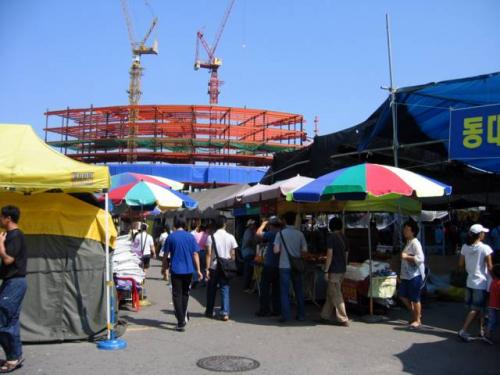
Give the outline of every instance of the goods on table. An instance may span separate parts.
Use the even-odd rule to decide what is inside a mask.
[[[117,282],[117,286],[130,286],[130,282],[128,281],[119,280],[119,278],[133,278],[138,284],[142,283],[145,277],[144,272],[140,266],[141,261],[138,255],[132,251],[132,243],[130,240],[128,235],[118,237],[116,243],[116,247],[113,252],[112,259],[113,273],[118,278]]]
[[[367,260],[363,263],[348,263],[346,271],[345,278],[355,281],[361,281],[366,279],[369,275],[370,260]],[[381,272],[388,272],[388,276],[390,271],[390,267],[389,263],[377,261],[372,261],[372,272],[375,274]]]

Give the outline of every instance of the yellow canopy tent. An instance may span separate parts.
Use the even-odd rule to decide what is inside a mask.
[[[26,232],[27,242],[32,235],[32,248],[28,247],[28,268],[30,263],[30,256],[41,268],[33,271],[32,275],[28,274],[28,291],[41,291],[41,275],[45,275],[44,285],[62,294],[69,294],[75,303],[64,305],[64,312],[77,306],[86,309],[82,302],[84,295],[83,289],[77,288],[82,275],[89,272],[99,272],[94,277],[85,279],[91,280],[102,279],[101,291],[106,290],[106,315],[105,326],[108,340],[111,335],[111,276],[109,260],[109,248],[110,238],[116,236],[116,231],[110,221],[107,204],[107,190],[110,186],[110,175],[107,167],[90,165],[76,161],[52,149],[37,136],[29,125],[13,124],[0,124],[0,190],[25,194],[24,199],[19,195],[3,196],[2,204],[18,204],[23,207],[21,211],[21,223]],[[94,218],[83,213],[91,209],[78,204],[74,198],[57,194],[37,197],[31,193],[41,193],[47,191],[59,191],[69,193],[79,193],[104,191],[106,195],[106,206],[105,211],[94,208]],[[34,334],[33,340],[47,341],[76,338],[83,332],[89,338],[97,332],[81,320],[81,327],[73,327],[75,335],[65,335],[58,332]],[[100,255],[95,258],[101,262],[100,270],[90,259],[99,252],[88,252],[87,241],[101,244],[102,228],[104,224],[104,248],[100,246]],[[42,207],[47,216],[53,214],[59,218],[40,218],[41,223],[26,217],[32,205]],[[42,325],[54,315],[40,307],[32,316]],[[103,327],[102,314],[100,313],[91,317],[96,326]],[[67,227],[71,217],[76,219],[74,210],[83,210],[76,223]],[[62,333],[68,320],[61,316],[58,323]],[[44,229],[40,233],[30,234],[30,226]],[[41,245],[37,240],[39,235],[46,235],[45,241]],[[75,267],[68,269],[68,258],[74,262]],[[47,261],[44,267],[40,261],[41,257]],[[78,230],[78,223],[87,227]],[[56,199],[60,205],[54,208]],[[59,275],[66,275],[66,279],[61,279]],[[65,258],[67,262],[56,262]],[[100,258],[104,249],[104,259]],[[49,230],[50,225],[57,227]],[[79,267],[85,264],[89,267]],[[94,297],[101,299],[101,295]]]
[[[13,124],[0,124],[0,188],[20,192],[39,192],[51,190],[60,190],[66,192],[94,192],[110,188],[110,176],[108,167],[91,165],[76,161],[56,151],[46,144],[37,136],[29,125]]]
[[[43,342],[92,339],[102,334],[106,324],[106,255],[103,250],[106,237],[106,217],[107,213],[103,210],[64,193],[44,193],[29,195],[8,192],[0,193],[0,207],[10,204],[17,206],[21,212],[19,225],[25,236],[28,254],[27,275],[28,288],[21,313],[22,338],[24,342]],[[113,225],[108,228],[111,243],[115,243],[116,231]]]

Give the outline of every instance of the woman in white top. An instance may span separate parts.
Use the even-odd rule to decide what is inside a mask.
[[[425,276],[425,267],[424,263],[425,259],[421,244],[416,237],[419,231],[417,223],[412,220],[404,222],[403,235],[407,242],[401,254],[401,271],[400,276],[401,282],[398,293],[399,297],[411,313],[410,325],[409,328],[414,329],[420,328],[421,324],[421,307],[420,296]]]
[[[467,330],[469,326],[479,313],[480,321],[480,335],[483,331],[484,319],[484,315],[487,299],[487,291],[489,280],[489,274],[492,269],[492,248],[482,242],[490,229],[484,227],[480,224],[475,224],[470,227],[467,237],[466,243],[462,247],[459,262],[459,268],[467,270],[467,276],[465,302],[470,311],[467,315],[464,325],[457,335],[464,341],[467,342],[473,340]]]

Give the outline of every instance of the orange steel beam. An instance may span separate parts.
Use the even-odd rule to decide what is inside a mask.
[[[115,148],[100,148],[100,141],[122,140],[128,137],[129,129],[132,125],[137,129],[136,142],[145,141],[152,141],[151,151],[132,150],[140,161],[154,161],[179,160],[183,162],[202,161],[225,162],[268,165],[272,157],[270,151],[258,150],[243,152],[237,148],[237,144],[252,146],[266,145],[276,148],[300,148],[302,141],[308,137],[303,130],[304,119],[301,115],[267,110],[205,105],[133,105],[119,106],[80,108],[71,108],[47,112],[46,133],[59,134],[61,138],[57,142],[67,153],[72,151],[71,147],[79,149],[74,153],[69,153],[69,156],[87,161],[96,160],[104,161],[119,160],[127,155],[128,147],[121,145],[115,147],[121,152],[114,152]],[[191,144],[191,152],[169,152],[168,147],[185,146]],[[50,121],[54,116],[63,119],[59,126],[50,126]],[[137,114],[134,123],[129,122],[129,115],[133,111]],[[196,145],[196,142],[208,142],[208,145]],[[205,154],[199,150],[209,150]],[[165,153],[163,147],[168,149]]]

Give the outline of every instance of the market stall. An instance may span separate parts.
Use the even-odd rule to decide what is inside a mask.
[[[312,182],[292,192],[287,198],[299,202],[319,202],[323,200],[333,199],[343,201],[349,201],[354,200],[362,202],[371,199],[382,198],[387,203],[394,199],[398,200],[405,197],[420,198],[440,196],[451,194],[451,187],[404,169],[381,165],[365,163],[341,169],[319,177]],[[373,315],[373,299],[380,293],[375,291],[373,280],[374,274],[374,264],[372,255],[371,214],[375,210],[368,208],[361,210],[362,206],[358,206],[361,211],[366,211],[368,215],[367,235],[368,241],[368,255],[369,281],[370,315]],[[396,204],[398,213],[403,214],[402,208]],[[382,210],[388,212],[389,205]],[[381,285],[387,280],[381,280]]]
[[[38,304],[28,303],[22,314],[21,322],[26,321],[27,326],[21,326],[31,341],[46,341],[93,337],[97,332],[105,331],[108,340],[111,336],[111,293],[109,261],[109,246],[116,234],[108,213],[86,204],[64,194],[38,195],[43,192],[90,193],[106,191],[110,185],[110,175],[107,167],[90,165],[73,160],[57,152],[40,140],[29,125],[9,124],[1,124],[0,129],[0,188],[6,192],[2,194],[2,202],[18,203],[22,210],[21,221],[21,229],[26,229],[28,236],[58,236],[57,242],[44,237],[45,241],[37,241],[28,253],[30,267],[35,267],[27,277],[28,289],[26,300],[47,296]],[[102,262],[93,272],[98,272],[92,278],[93,282],[100,282],[100,291],[95,293],[87,299],[80,283],[88,277],[83,275],[86,271],[80,267],[85,264],[94,264],[94,262]],[[59,304],[60,313],[56,315],[50,313],[51,309],[56,307],[45,308],[45,303],[51,300],[49,294],[54,292],[64,296],[63,305]],[[74,309],[81,312],[88,308],[87,319],[74,319]],[[53,332],[46,330],[37,331],[30,328],[35,326],[48,327],[55,325],[59,328]],[[101,245],[101,256],[91,260],[87,258],[95,249]],[[64,238],[82,238],[82,243],[78,245],[73,241],[70,247]],[[35,206],[38,210],[46,213],[47,219],[43,221],[33,210]],[[71,253],[71,261],[75,263],[75,267],[68,269],[68,262],[63,262],[61,258],[67,259]],[[61,279],[60,268],[52,268],[56,265],[64,268],[66,277]],[[69,207],[73,207],[77,212],[73,214],[65,211]],[[86,246],[84,238],[93,241],[91,245]],[[46,225],[49,220],[53,220],[53,225]],[[95,306],[103,306],[102,311]],[[42,268],[48,267],[49,272]]]

